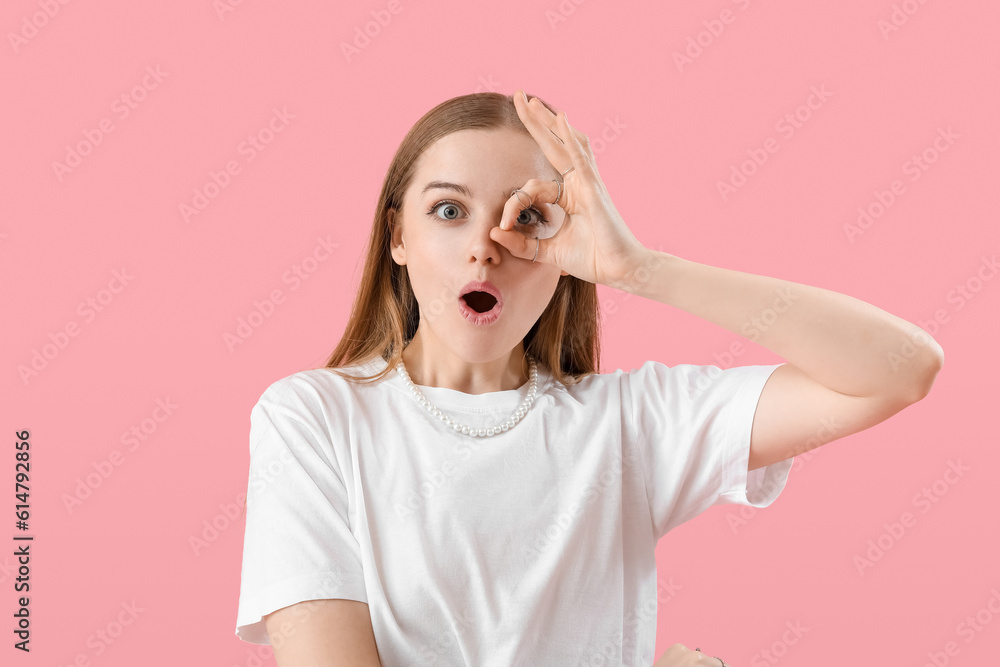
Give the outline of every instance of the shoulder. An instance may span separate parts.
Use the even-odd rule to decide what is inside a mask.
[[[617,369],[613,372],[585,377],[579,385],[583,392],[600,392],[610,390],[621,390],[630,398],[636,400],[650,400],[658,397],[671,396],[687,399],[694,399],[708,392],[728,391],[741,384],[751,375],[759,372],[759,367],[749,366],[732,367],[724,369],[713,365],[679,364],[671,365],[656,360],[648,360],[628,370]]]
[[[365,386],[346,379],[329,368],[315,368],[292,373],[270,383],[262,393],[250,412],[251,456],[260,449],[260,443],[268,443],[262,451],[281,451],[290,442],[304,443],[320,451],[328,452],[332,445],[335,449],[340,440],[331,435],[343,431],[343,426],[359,413],[356,404],[367,399],[362,394]],[[370,376],[365,365],[338,370],[352,376]],[[339,455],[338,461],[346,461],[345,455]]]
[[[355,399],[368,387],[375,386],[371,383],[363,383],[348,379],[343,376],[362,378],[374,375],[386,365],[384,361],[373,360],[368,362],[340,368],[312,368],[292,373],[270,383],[261,394],[255,407],[284,408],[301,410],[319,407],[329,409]]]
[[[750,400],[755,401],[768,377],[779,364],[720,367],[715,365],[677,364],[672,366],[656,361],[647,361],[639,367],[621,375],[623,391],[634,404],[652,404],[661,407],[665,402],[671,405],[701,412],[708,409],[714,409],[728,403],[740,403]]]
[[[615,370],[606,372],[593,372],[581,376],[574,382],[564,384],[552,377],[548,391],[554,394],[561,394],[576,402],[583,403],[591,403],[606,400],[621,392],[623,383],[623,378],[627,378],[635,370],[627,371],[617,368]]]
[[[639,378],[647,378],[651,376],[668,374],[672,369],[661,362],[653,361],[646,361],[637,368],[633,367],[628,370],[619,367],[612,371],[600,373],[594,373],[583,376],[573,387],[581,391],[599,391],[609,387],[619,387],[622,383]]]

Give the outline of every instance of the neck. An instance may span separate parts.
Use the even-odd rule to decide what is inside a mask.
[[[499,358],[479,363],[471,363],[449,354],[444,359],[437,355],[431,355],[416,337],[404,349],[402,354],[405,367],[413,383],[422,386],[447,388],[469,394],[479,394],[518,389],[528,381],[528,362],[524,354],[523,343],[519,343],[511,352]]]

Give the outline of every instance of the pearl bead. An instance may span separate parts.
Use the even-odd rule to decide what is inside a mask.
[[[528,390],[524,399],[511,416],[505,421],[490,428],[471,428],[466,425],[459,424],[443,413],[429,401],[411,380],[401,359],[395,367],[397,372],[414,397],[428,412],[439,419],[447,426],[460,433],[474,437],[491,437],[500,433],[505,432],[514,427],[526,414],[528,409],[537,395],[537,366],[534,359],[529,359],[529,381]]]

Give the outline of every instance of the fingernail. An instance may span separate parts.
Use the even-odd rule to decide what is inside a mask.
[[[524,90],[522,88],[522,95],[525,103],[528,104],[529,101]]]

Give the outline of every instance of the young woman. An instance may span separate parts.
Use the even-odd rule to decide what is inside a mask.
[[[943,362],[942,348],[918,327],[866,303],[825,289],[700,264],[642,246],[621,218],[600,178],[588,138],[549,105],[520,91],[511,96],[489,93],[460,96],[434,107],[406,134],[387,172],[375,214],[362,282],[344,335],[324,368],[301,371],[271,384],[252,410],[247,518],[236,635],[245,641],[273,645],[278,665],[653,665],[657,600],[655,545],[665,533],[718,503],[770,506],[784,487],[795,455],[879,423],[927,394]],[[598,283],[690,312],[735,333],[751,336],[787,363],[727,368],[647,362],[629,372],[599,373]],[[657,666],[726,664],[677,643],[656,661]]]

